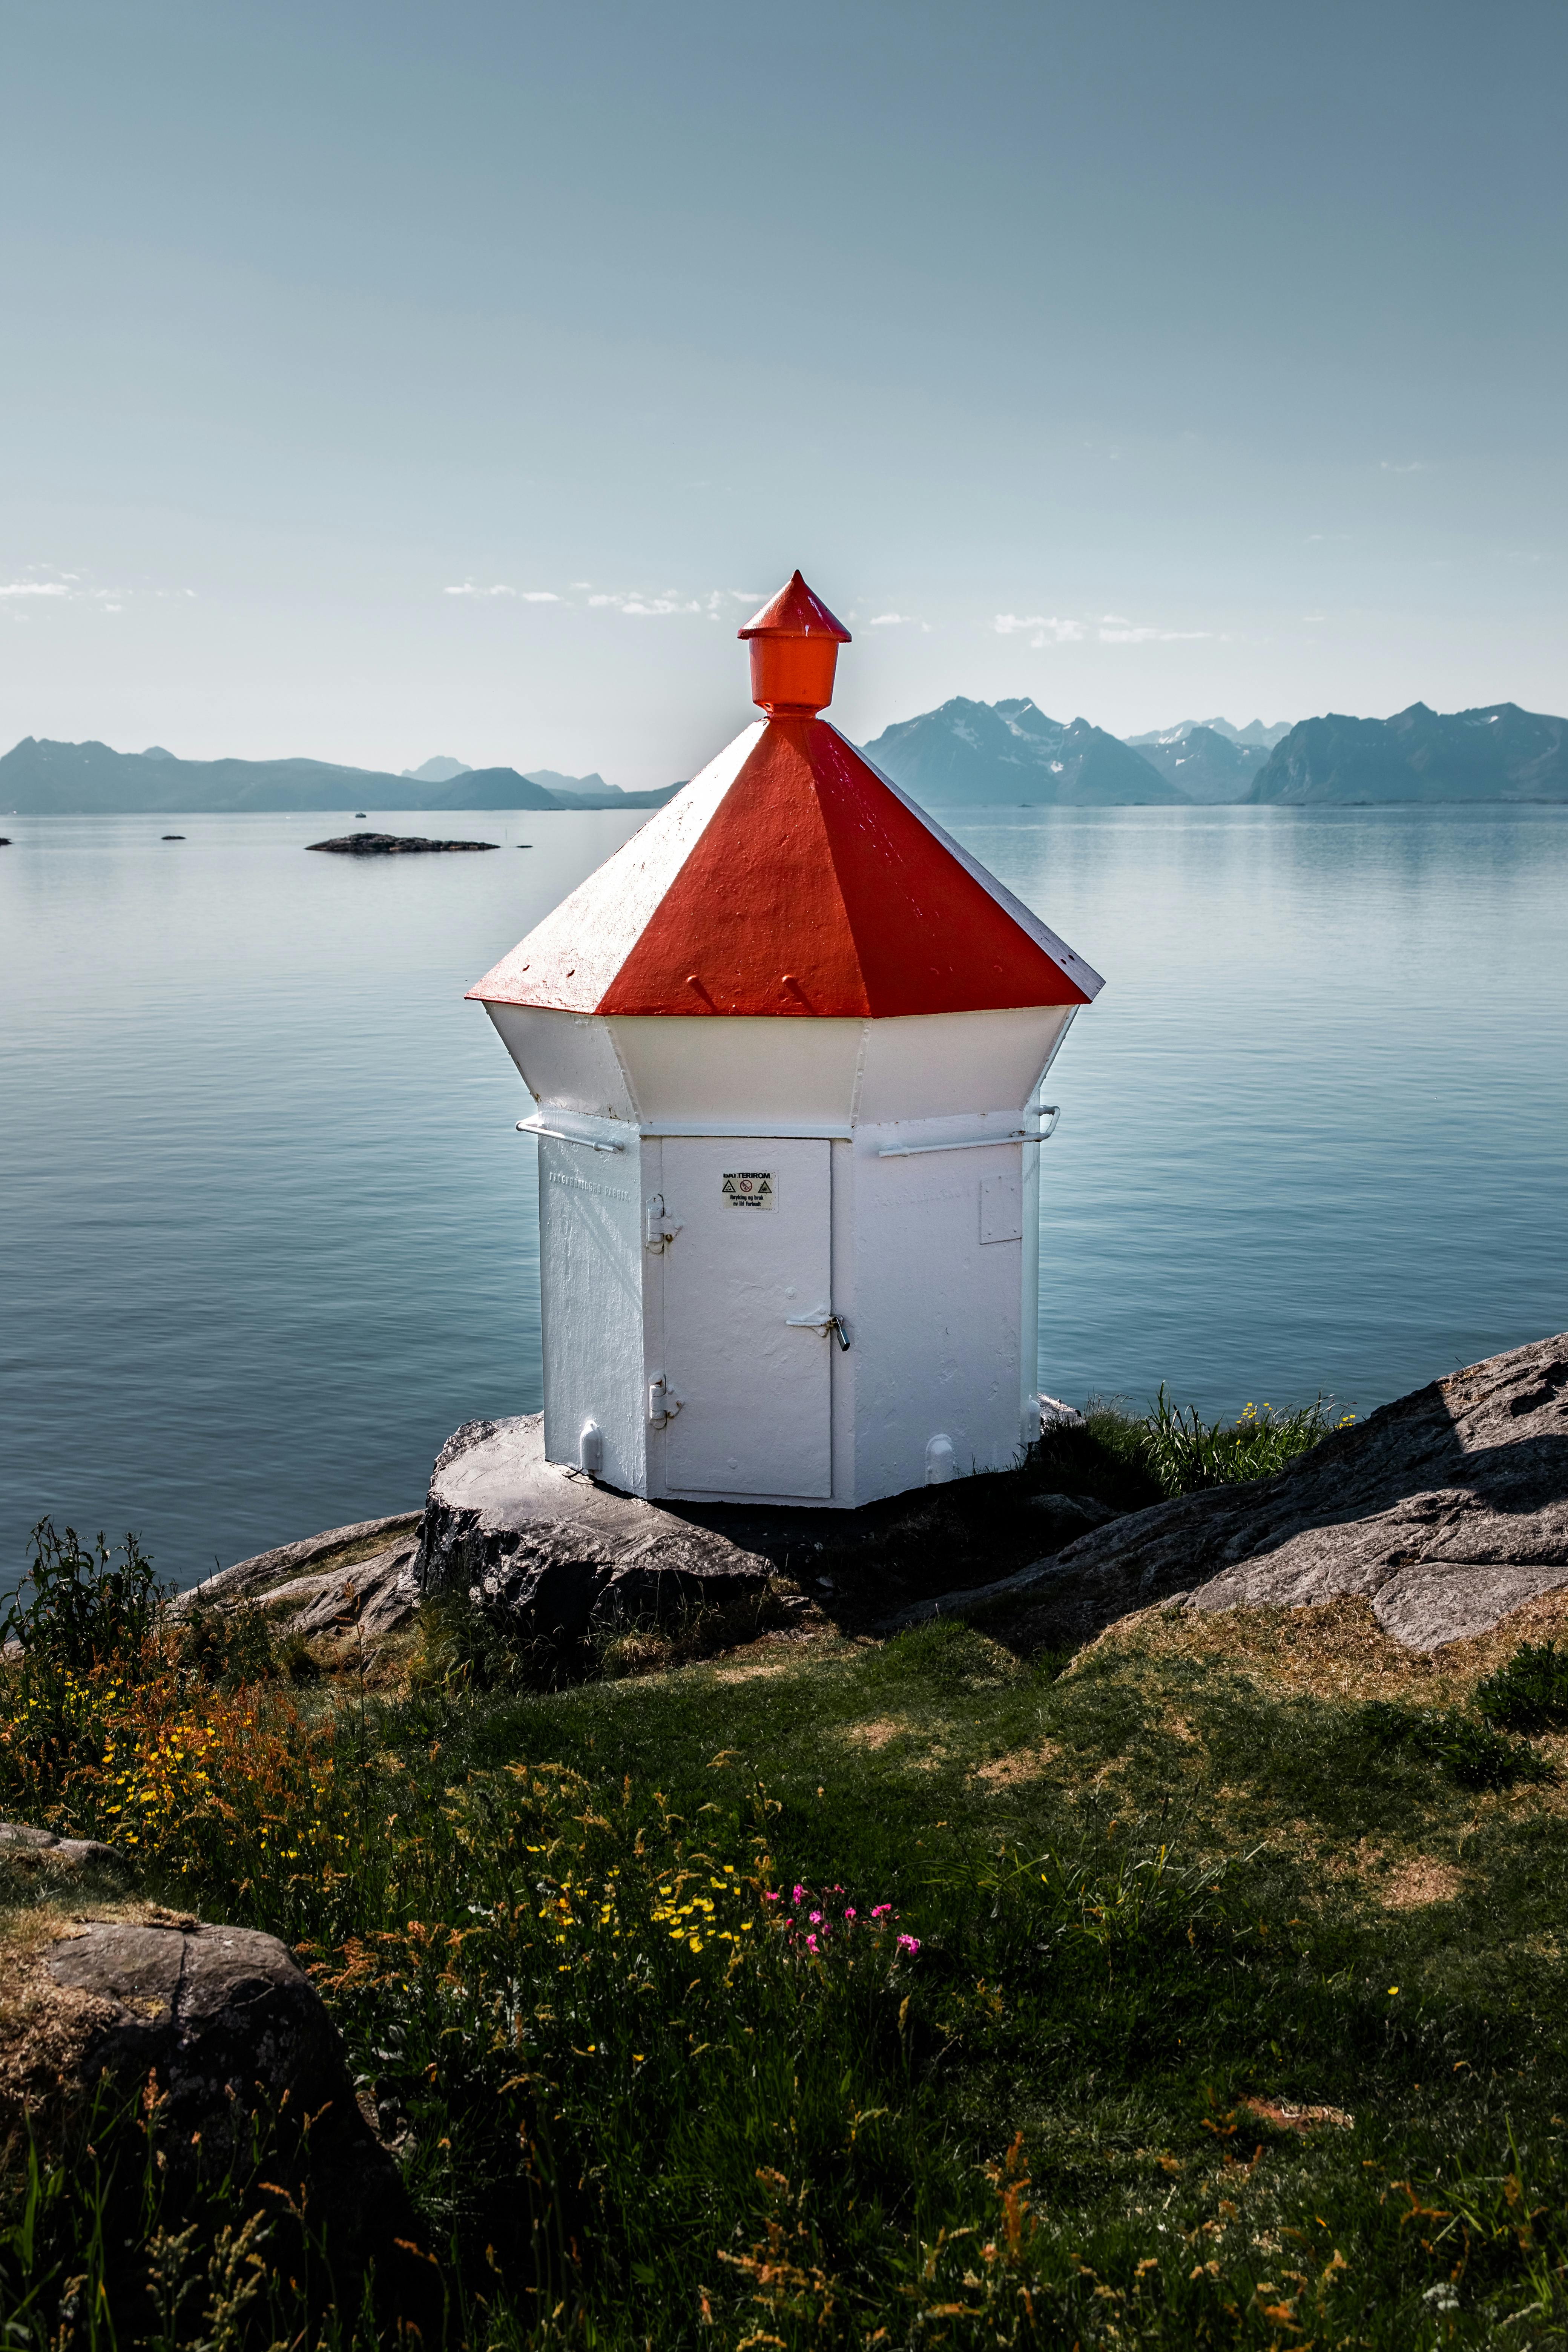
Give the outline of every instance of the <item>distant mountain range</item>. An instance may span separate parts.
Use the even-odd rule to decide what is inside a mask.
[[[1568,720],[1528,712],[1510,702],[1443,716],[1419,702],[1384,722],[1331,715],[1300,722],[1273,749],[1247,797],[1254,803],[1285,805],[1545,802],[1568,803]]]
[[[1233,728],[1226,720],[1187,721],[1173,729],[1120,741],[1080,719],[1064,727],[1026,700],[983,704],[959,698],[888,730],[866,749],[870,757],[917,799],[930,805],[1212,803],[1333,804],[1568,802],[1568,721],[1504,704],[1443,716],[1419,703],[1386,720],[1325,717],[1286,725]]]
[[[417,768],[406,769],[401,772],[403,778],[424,783],[444,783],[472,772],[468,764],[447,756],[437,756],[429,759]]]
[[[156,745],[141,753],[121,753],[98,741],[72,744],[28,737],[0,759],[0,810],[8,814],[187,814],[257,811],[504,809],[652,808],[662,804],[680,786],[629,794],[598,778],[554,778],[552,788],[508,768],[472,771],[450,761],[426,762],[458,770],[451,780],[401,776],[308,760],[190,761],[179,760]]]
[[[1136,739],[1137,752],[1175,785],[1187,799],[1203,803],[1237,803],[1246,798],[1268,754],[1268,748],[1231,733],[1222,733],[1207,722],[1196,722],[1168,734]]]
[[[578,778],[548,770],[521,772],[524,781],[542,786],[557,799],[592,806],[644,805],[647,795],[627,794],[623,788],[606,783],[597,772]],[[448,783],[465,776],[511,777],[520,772],[508,769],[478,771],[466,763],[444,755],[429,759],[418,768],[402,771],[403,778],[427,784]],[[470,806],[522,804],[466,800],[452,804]]]
[[[1264,754],[1290,731],[1290,722],[1279,722],[1271,726],[1257,719],[1239,730],[1221,716],[1204,720],[1185,720],[1173,727],[1124,739],[1132,748],[1142,750],[1152,745],[1175,743],[1199,728],[1208,729],[1234,745],[1255,748]]]
[[[1134,803],[1178,803],[1189,796],[1137,751],[1081,718],[1068,725],[1046,717],[1029,698],[1005,700],[990,705],[956,697],[934,710],[890,727],[866,747],[867,756],[924,805],[934,807],[990,804],[1104,806]]]
[[[868,756],[922,804],[940,807],[1255,803],[1305,806],[1401,803],[1568,802],[1568,721],[1504,704],[1443,716],[1419,703],[1384,721],[1331,715],[1284,727],[1205,720],[1122,741],[1082,719],[1055,721],[1026,698],[989,704],[959,698],[887,730],[866,748]],[[575,779],[549,770],[472,769],[444,755],[400,776],[307,760],[185,761],[156,745],[141,753],[120,753],[99,742],[70,744],[27,737],[0,760],[0,814],[185,814],[259,811],[657,808],[681,787],[626,793],[595,773]]]

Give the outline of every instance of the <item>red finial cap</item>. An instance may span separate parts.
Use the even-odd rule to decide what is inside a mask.
[[[737,635],[751,643],[752,698],[771,718],[812,716],[831,702],[838,644],[850,642],[850,634],[809,588],[797,568],[790,581]]]

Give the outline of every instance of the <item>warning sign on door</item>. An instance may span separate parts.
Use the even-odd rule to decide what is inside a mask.
[[[725,1204],[737,1209],[773,1210],[776,1197],[773,1171],[729,1171],[722,1175],[722,1193]]]

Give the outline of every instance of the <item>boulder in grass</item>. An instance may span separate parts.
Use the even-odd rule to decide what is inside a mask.
[[[97,1840],[65,1836],[24,1823],[0,1822],[0,1886],[6,1881],[42,1884],[92,1874],[129,1880],[133,1865],[120,1849]]]
[[[286,2258],[300,2215],[325,2249],[338,2302],[353,2308],[367,2265],[373,2265],[386,2308],[426,2326],[439,2315],[439,2282],[394,2156],[379,2141],[358,2105],[339,2036],[315,1989],[281,1941],[267,1934],[143,1907],[140,1916],[59,1921],[49,1943],[47,1919],[35,1916],[29,1936],[1,1946],[0,2105],[21,2107],[46,2138],[67,2149],[89,2112],[95,2137],[113,2124],[116,2100],[150,2116],[171,2226],[198,2209],[201,2185],[228,2177],[242,2203],[258,2200],[269,2216],[271,2258]],[[5,2049],[5,2024],[18,2029],[19,2047]]]
[[[54,1985],[91,1998],[102,2010],[83,2054],[89,2076],[104,2070],[128,2084],[142,2083],[153,2070],[166,2099],[170,2146],[181,2152],[198,2147],[203,2168],[226,2166],[246,2117],[258,2104],[276,2113],[323,2111],[330,2137],[363,2143],[368,2136],[347,2077],[335,2030],[310,1980],[278,1938],[254,1930],[205,1925],[192,1918],[156,1914],[144,1921],[89,1919],[77,1924],[53,1945],[46,1965]],[[380,2151],[372,2143],[362,2149],[374,2173],[386,2171]]]

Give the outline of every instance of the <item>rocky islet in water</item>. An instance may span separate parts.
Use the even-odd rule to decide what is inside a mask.
[[[332,838],[306,845],[309,850],[359,856],[447,852],[464,852],[493,850],[500,845],[484,842],[433,839],[371,832]]]

